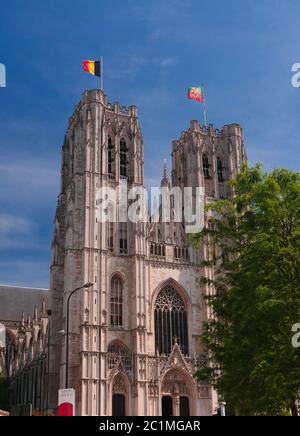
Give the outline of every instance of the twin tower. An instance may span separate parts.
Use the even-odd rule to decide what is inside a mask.
[[[76,390],[76,415],[122,416],[155,415],[166,416],[213,415],[219,398],[210,385],[197,382],[193,376],[197,368],[207,362],[201,342],[202,324],[212,316],[204,297],[214,291],[198,283],[201,276],[213,277],[214,270],[201,265],[210,254],[208,245],[196,250],[189,244],[184,224],[171,219],[167,222],[149,220],[143,223],[121,222],[118,197],[115,206],[117,219],[101,222],[97,212],[99,187],[115,188],[122,180],[127,182],[128,189],[144,186],[144,144],[135,106],[126,107],[108,102],[106,97],[99,89],[84,92],[70,119],[62,150],[61,184],[54,224],[51,271],[51,304],[52,308],[50,366],[50,406],[56,407],[58,389],[66,386],[66,363],[68,367],[68,386]],[[227,125],[221,130],[202,126],[191,120],[190,128],[172,143],[172,179],[164,168],[162,186],[204,188],[206,203],[233,195],[227,182],[236,175],[246,158],[242,130],[238,124]],[[67,301],[71,292],[86,283],[92,283],[90,287],[80,289],[70,297],[69,315],[67,312]],[[69,316],[69,350],[66,349],[67,315]]]

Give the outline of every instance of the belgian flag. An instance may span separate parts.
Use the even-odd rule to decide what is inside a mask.
[[[88,73],[99,77],[101,76],[101,63],[100,61],[86,60],[87,61],[83,61],[82,66],[83,64],[83,70]]]

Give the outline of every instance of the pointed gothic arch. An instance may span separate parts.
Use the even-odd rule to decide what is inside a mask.
[[[190,312],[191,308],[191,302],[190,298],[185,289],[178,281],[171,277],[170,277],[159,283],[159,284],[155,289],[152,296],[151,301],[151,308],[152,312],[153,310],[157,296],[161,289],[166,286],[171,286],[175,288],[180,295],[183,300],[185,305],[188,312]]]
[[[175,342],[177,342],[183,354],[188,354],[189,338],[188,334],[189,330],[188,325],[188,313],[189,313],[187,301],[184,297],[186,294],[175,280],[167,280],[159,289],[155,296],[152,307],[154,316],[155,352],[159,354],[170,354],[171,351]]]
[[[121,371],[118,371],[113,378],[111,384],[111,416],[130,416],[130,385],[127,375]]]
[[[173,416],[192,416],[196,414],[196,385],[190,374],[183,368],[170,368],[165,374],[162,380],[160,389],[161,403],[161,413],[164,417],[164,397],[169,399],[168,407],[172,409],[170,415]]]

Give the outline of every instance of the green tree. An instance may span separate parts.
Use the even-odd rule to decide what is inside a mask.
[[[216,256],[205,263],[216,267],[216,274],[212,284],[216,292],[208,300],[215,313],[215,319],[204,326],[203,342],[215,364],[214,368],[201,368],[196,375],[200,380],[209,379],[213,382],[219,393],[223,395],[229,409],[234,413],[245,415],[274,415],[296,413],[294,403],[300,392],[300,348],[293,348],[291,341],[293,334],[291,330],[293,325],[300,322],[300,174],[283,169],[278,169],[266,174],[259,165],[251,169],[245,165],[232,184],[235,194],[232,199],[219,201],[210,206],[213,216],[213,226],[204,230],[194,238],[196,244],[201,244],[207,239],[216,246]],[[202,285],[210,281],[202,277]]]

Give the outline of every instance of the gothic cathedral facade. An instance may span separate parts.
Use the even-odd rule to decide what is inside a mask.
[[[50,288],[52,309],[50,369],[51,405],[56,406],[58,389],[66,386],[66,360],[68,364],[68,386],[76,389],[76,415],[119,415],[140,416],[211,415],[215,413],[218,400],[217,395],[210,385],[197,382],[193,376],[198,367],[207,360],[201,345],[202,324],[212,316],[204,298],[213,290],[199,284],[200,276],[213,276],[214,272],[201,264],[210,254],[209,244],[197,250],[190,244],[183,225],[171,219],[165,223],[160,221],[141,223],[113,221],[101,222],[97,218],[97,193],[99,187],[116,187],[120,180],[127,180],[128,189],[144,186],[144,146],[136,106],[125,107],[109,103],[106,96],[99,90],[85,91],[70,120],[62,150],[61,185],[54,224]],[[170,179],[164,166],[162,186],[204,187],[206,203],[233,195],[227,181],[236,175],[246,157],[242,130],[238,124],[227,125],[221,130],[202,126],[196,121],[192,121],[189,129],[181,134],[180,138],[172,143],[172,174]],[[70,298],[69,324],[69,350],[66,358],[67,301],[71,291],[85,283],[93,283],[90,287],[81,289]],[[116,201],[117,218],[121,211]]]

